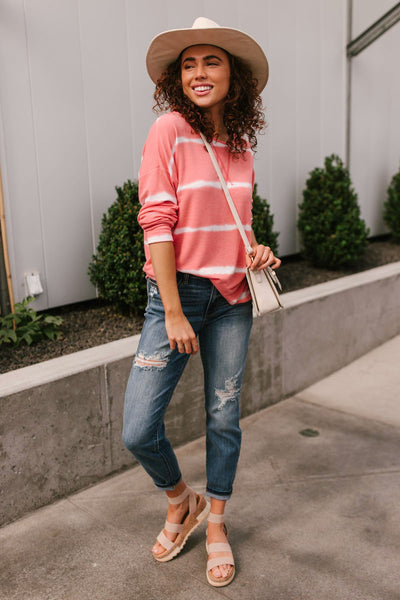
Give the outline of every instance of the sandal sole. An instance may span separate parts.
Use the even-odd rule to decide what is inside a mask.
[[[224,581],[219,581],[211,578],[210,574],[209,576],[209,572],[207,569],[206,572],[207,580],[210,585],[214,587],[222,587],[226,586],[231,583],[235,576],[235,568],[234,568],[232,573],[229,577],[229,578],[222,580]]]

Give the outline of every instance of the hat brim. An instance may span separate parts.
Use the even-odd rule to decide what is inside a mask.
[[[258,84],[257,88],[259,93],[263,90],[268,80],[269,68],[267,59],[262,49],[256,41],[248,35],[236,29],[219,27],[195,29],[191,28],[167,31],[156,36],[150,44],[146,58],[146,66],[150,77],[155,84],[169,65],[176,60],[185,48],[195,45],[210,45],[217,46],[227,51],[231,54],[241,59],[250,69]]]

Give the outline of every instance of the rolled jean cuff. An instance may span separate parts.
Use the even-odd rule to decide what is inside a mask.
[[[206,496],[219,500],[226,501],[230,499],[232,493],[226,494],[219,492],[215,492],[211,490],[207,489],[206,492]]]
[[[162,486],[155,484],[158,490],[159,489],[161,491],[173,491],[177,485],[181,482],[182,478],[182,476],[180,476],[176,483],[170,484],[171,485]]]

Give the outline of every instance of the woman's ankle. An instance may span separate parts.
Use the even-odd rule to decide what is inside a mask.
[[[168,497],[168,498],[172,498],[176,497],[180,495],[185,491],[188,486],[186,484],[182,479],[175,487],[173,490],[167,490],[166,493]]]

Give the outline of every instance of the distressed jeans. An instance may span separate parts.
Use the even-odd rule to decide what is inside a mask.
[[[206,425],[206,451],[207,495],[224,501],[230,498],[242,441],[239,423],[240,409],[240,393],[252,321],[252,301],[231,306],[208,279],[177,272],[177,283],[183,310],[198,338],[204,374]],[[123,442],[151,477],[158,489],[172,490],[182,478],[175,454],[165,434],[164,416],[174,390],[191,355],[179,353],[177,349],[171,350],[165,327],[164,309],[156,283],[148,279],[148,303],[145,314],[145,321],[136,355],[126,389],[124,413]],[[192,401],[188,395],[187,402]]]

